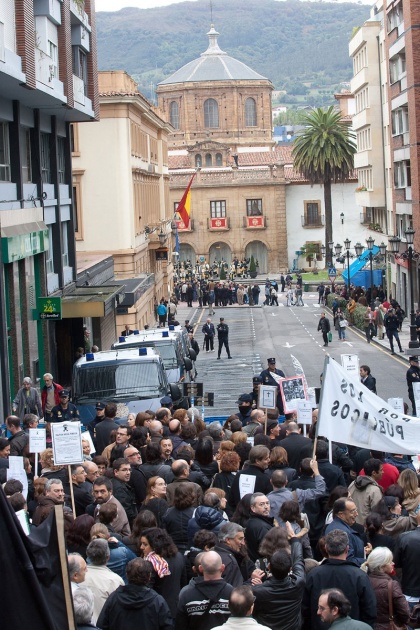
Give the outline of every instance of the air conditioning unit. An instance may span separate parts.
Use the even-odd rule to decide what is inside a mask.
[[[154,165],[150,164],[148,166],[148,172],[153,173],[157,172],[156,171],[156,167]]]

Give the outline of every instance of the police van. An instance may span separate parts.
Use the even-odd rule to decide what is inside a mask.
[[[185,344],[185,337],[181,331],[160,329],[135,331],[133,334],[126,337],[120,337],[118,342],[113,344],[113,349],[136,348],[153,348],[158,352],[162,359],[167,375],[168,381],[173,383],[180,382],[189,382],[195,380],[196,372],[193,357],[196,358],[195,352]]]
[[[87,354],[75,363],[73,370],[72,402],[77,406],[82,422],[86,424],[96,416],[95,404],[99,401],[106,403],[113,402],[117,404],[117,417],[126,418],[130,412],[136,414],[141,411],[156,410],[161,406],[160,399],[168,394],[174,402],[181,399],[182,395],[179,387],[176,383],[169,384],[166,371],[160,355],[152,348],[129,348]]]

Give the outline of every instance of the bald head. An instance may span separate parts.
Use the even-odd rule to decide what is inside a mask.
[[[171,468],[175,478],[188,477],[190,468],[188,462],[184,460],[180,459],[179,460],[175,460],[172,464]]]
[[[287,435],[290,434],[295,433],[299,433],[299,428],[297,423],[295,422],[289,422],[287,426],[287,430],[286,431]]]
[[[264,424],[265,418],[265,412],[261,409],[256,409],[251,412],[251,421],[254,422],[258,422],[262,424]]]
[[[174,419],[169,422],[169,429],[170,433],[175,435],[180,433],[181,431],[181,424],[179,420]]]
[[[213,551],[210,551],[203,553],[200,564],[203,572],[204,580],[220,579],[224,568],[221,557],[217,552]]]
[[[157,437],[162,435],[163,433],[163,426],[161,422],[157,420],[152,420],[150,424],[149,429],[150,432],[152,437]]]

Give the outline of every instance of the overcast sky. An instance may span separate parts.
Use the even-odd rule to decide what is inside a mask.
[[[186,0],[96,0],[95,4],[97,11],[115,11],[125,7],[149,8],[154,7],[165,6],[181,2]],[[373,5],[374,0],[334,0],[337,1],[355,1],[361,4]],[[189,0],[193,2],[197,0]]]

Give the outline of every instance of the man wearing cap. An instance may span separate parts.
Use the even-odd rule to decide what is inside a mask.
[[[282,397],[281,399],[279,382],[272,376],[275,375],[282,377],[280,378],[285,378],[285,375],[283,371],[276,369],[276,358],[268,358],[267,362],[268,364],[267,369],[262,371],[260,375],[262,379],[262,385],[276,386],[278,390],[277,397],[277,407],[281,415],[284,414]]]
[[[165,396],[160,399],[161,408],[162,407],[163,408],[170,409],[168,410],[172,413],[174,405],[173,404],[172,398],[169,396]]]
[[[217,325],[218,339],[219,344],[218,349],[218,355],[217,359],[221,359],[221,351],[224,345],[228,356],[228,360],[232,358],[230,352],[228,340],[229,330],[228,326],[225,322],[223,317],[220,317],[220,323]]]
[[[251,393],[250,394],[252,398],[252,405],[254,409],[258,406],[259,390],[259,385],[263,383],[261,376],[254,376],[253,379],[253,389]]]
[[[252,405],[252,396],[249,394],[241,394],[236,402],[238,406],[239,410],[235,415],[241,420],[243,426],[247,425],[251,419]]]
[[[76,406],[69,402],[69,391],[63,388],[59,393],[60,398],[60,402],[58,405],[54,406],[51,412],[51,422],[60,422],[67,421],[80,420],[79,413]]]
[[[215,328],[209,317],[206,322],[202,328],[202,333],[204,334],[205,346],[206,352],[214,352],[214,344]]]
[[[408,395],[412,405],[413,415],[417,415],[414,393],[413,388],[413,383],[420,383],[420,377],[419,360],[418,356],[409,356],[410,366],[406,373],[406,377],[408,389]]]
[[[277,420],[269,419],[267,422],[267,426],[266,435],[270,438],[271,442],[270,446],[270,450],[277,446],[281,446],[281,440],[279,439],[280,431],[280,426]]]
[[[103,421],[105,414],[105,403],[98,401],[95,406],[96,413],[95,418],[88,423],[87,427],[92,438],[93,442],[96,448],[96,429],[97,425]]]

